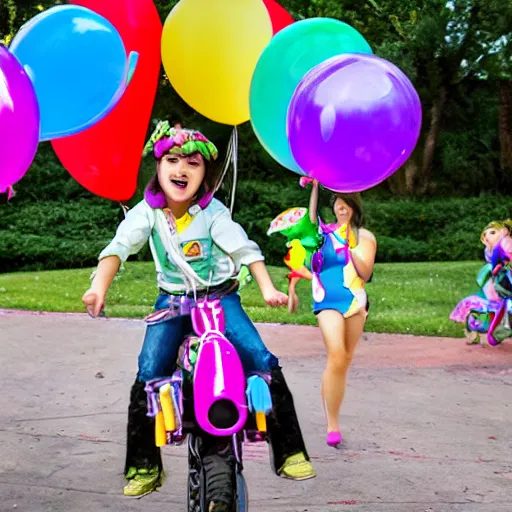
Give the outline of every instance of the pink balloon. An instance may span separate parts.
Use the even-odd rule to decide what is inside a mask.
[[[33,85],[25,70],[16,58],[4,47],[0,45],[0,193],[12,192],[12,185],[20,180],[28,170],[36,154],[39,139],[40,123],[39,107]]]

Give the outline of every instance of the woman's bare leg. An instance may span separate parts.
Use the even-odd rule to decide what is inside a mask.
[[[358,342],[364,330],[367,316],[366,311],[362,310],[357,313],[357,314],[345,319],[345,346],[350,365],[352,361]]]
[[[327,428],[328,432],[339,431],[338,417],[344,393],[344,383],[346,371],[346,353],[344,336],[345,332],[345,320],[341,314],[334,310],[324,310],[317,315],[319,325],[323,336],[327,354],[327,360],[322,379],[322,399],[327,419]]]
[[[339,413],[345,392],[347,374],[359,339],[363,331],[366,315],[364,311],[346,319],[338,312],[334,310],[325,310],[317,315],[320,328],[322,332],[327,353],[327,361],[322,380],[322,398],[327,418],[327,432],[339,431]]]

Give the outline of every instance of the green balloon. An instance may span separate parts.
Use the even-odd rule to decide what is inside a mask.
[[[319,64],[332,57],[346,53],[360,53],[371,54],[372,50],[363,36],[355,29],[346,23],[330,18],[313,18],[294,23],[277,33],[263,52],[258,62],[253,75],[250,92],[250,108],[251,122],[256,135],[267,152],[283,166],[302,175],[305,174],[296,163],[291,152],[286,131],[288,106],[296,88],[306,73]]]

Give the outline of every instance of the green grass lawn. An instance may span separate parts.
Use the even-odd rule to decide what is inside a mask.
[[[448,316],[459,300],[476,289],[475,277],[482,263],[477,262],[377,264],[373,281],[367,287],[371,304],[370,314],[366,330],[374,332],[403,333],[426,335],[462,336],[462,326],[449,321]],[[46,272],[16,273],[0,275],[0,308],[64,312],[84,312],[80,297],[88,287],[91,269],[78,269]],[[150,312],[157,293],[153,262],[129,262],[124,270],[114,281],[107,298],[106,315],[113,317],[133,317],[140,318]],[[300,283],[301,308],[297,314],[289,315],[285,309],[278,310],[267,307],[261,297],[256,284],[252,283],[241,291],[244,308],[255,322],[315,324],[315,318],[311,311],[310,284],[304,281]],[[286,268],[271,267],[270,271],[275,283],[281,290],[287,291]]]

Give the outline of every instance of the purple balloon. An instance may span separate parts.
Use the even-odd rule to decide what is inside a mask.
[[[419,136],[421,125],[421,104],[417,93],[407,76],[396,66],[381,58],[365,54],[343,54],[324,61],[306,74],[295,91],[288,110],[287,125],[289,142],[293,156],[300,167],[327,188],[343,193],[358,192],[373,187],[387,178],[403,165],[413,151]]]
[[[33,85],[23,67],[16,58],[4,47],[0,45],[0,193],[8,192],[11,186],[22,178],[30,166],[36,153],[39,139],[40,123],[39,108]]]

